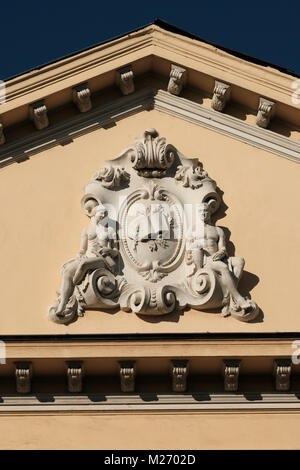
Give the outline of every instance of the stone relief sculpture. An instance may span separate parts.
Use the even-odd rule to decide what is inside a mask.
[[[205,311],[220,309],[224,317],[230,315],[242,321],[249,321],[257,316],[258,308],[255,302],[242,296],[237,287],[243,272],[245,262],[243,258],[227,256],[224,231],[211,221],[211,215],[217,211],[221,203],[215,181],[211,179],[199,160],[187,158],[158,134],[154,128],[145,131],[136,144],[126,149],[117,157],[96,173],[86,186],[81,206],[90,219],[90,225],[84,230],[78,255],[65,263],[62,268],[62,280],[57,300],[48,308],[49,319],[57,323],[68,324],[74,321],[87,310],[120,309],[142,315],[166,315],[176,310],[191,308]]]

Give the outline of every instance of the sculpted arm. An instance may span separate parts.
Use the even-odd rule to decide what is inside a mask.
[[[79,258],[80,257],[84,255],[86,255],[85,254],[87,250],[88,242],[88,238],[87,231],[85,228],[83,232],[82,231],[81,242],[80,249],[78,253]]]
[[[221,260],[226,256],[227,256],[225,239],[225,235],[223,231],[220,227],[217,227],[216,226],[219,237],[218,244],[218,251],[213,255],[213,259],[214,261]]]

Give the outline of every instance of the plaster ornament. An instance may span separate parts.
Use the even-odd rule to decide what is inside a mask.
[[[82,83],[84,84],[78,85],[72,89],[72,95],[73,101],[81,112],[83,113],[88,111],[92,109],[91,96],[91,92],[89,88],[87,83]]]
[[[274,361],[274,364],[275,387],[276,391],[288,391],[290,388],[291,365],[291,360],[289,359],[278,359]]]
[[[185,392],[187,388],[188,365],[188,360],[173,360],[172,363],[172,391],[175,392]]]
[[[33,122],[36,128],[36,129],[41,130],[47,127],[48,127],[49,123],[47,111],[47,108],[43,100],[35,102],[29,105],[29,112],[30,118]]]
[[[134,80],[134,75],[131,66],[126,66],[116,71],[116,83],[117,85],[120,89],[123,94],[124,95],[128,95],[134,92],[135,90],[134,83],[133,78]]]
[[[186,82],[186,78],[187,74],[186,69],[183,68],[173,64],[172,63],[171,68],[169,82],[167,91],[172,94],[176,95],[180,95],[181,92]]]
[[[4,133],[4,127],[2,123],[0,123],[0,145],[3,145],[6,141]]]
[[[32,367],[32,366],[31,362],[16,362],[15,365],[16,390],[19,393],[30,393],[31,389]]]
[[[120,377],[121,391],[124,392],[134,392],[135,390],[135,378],[136,374],[135,367],[135,361],[121,361],[119,362],[120,372]]]
[[[269,123],[275,112],[275,103],[262,97],[260,97],[258,110],[256,119],[256,123],[259,127],[266,128],[268,127]]]
[[[68,387],[68,391],[74,393],[78,393],[82,391],[83,368],[82,362],[78,361],[71,361],[67,363],[67,373]]]
[[[221,200],[215,184],[198,160],[187,158],[157,133],[156,129],[147,129],[134,145],[125,149],[119,156],[105,164],[87,184],[81,206],[90,220],[89,226],[84,230],[78,255],[65,263],[62,268],[62,280],[57,299],[48,309],[49,318],[56,323],[68,324],[78,319],[87,310],[119,309],[143,316],[158,316],[189,308],[201,310],[222,309],[222,316],[232,316],[242,321],[249,321],[257,315],[259,309],[253,301],[241,295],[237,289],[245,263],[243,258],[227,255],[224,231],[211,221],[211,215],[218,211]]]
[[[224,389],[225,391],[234,392],[238,390],[238,381],[239,375],[240,361],[238,360],[224,360],[223,366],[224,384]]]
[[[92,179],[96,181],[100,181],[103,187],[108,189],[112,189],[117,188],[128,183],[130,179],[130,174],[126,172],[124,168],[118,167],[114,167],[110,166],[108,167],[102,168],[95,173]]]
[[[179,166],[177,170],[175,175],[175,179],[182,181],[184,187],[189,187],[192,189],[196,189],[201,187],[203,183],[201,182],[208,176],[207,172],[203,170],[203,166],[201,162],[197,162],[192,166]]]
[[[222,112],[225,109],[226,105],[230,99],[231,92],[231,88],[230,85],[221,82],[216,80],[215,83],[212,100],[211,102],[211,106],[214,110]]]

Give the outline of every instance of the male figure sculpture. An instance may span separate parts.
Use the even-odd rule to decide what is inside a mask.
[[[245,316],[256,311],[257,307],[254,302],[244,297],[238,292],[237,287],[238,282],[242,274],[245,263],[244,258],[232,257],[228,257],[226,249],[225,238],[224,232],[220,227],[216,227],[211,221],[211,215],[209,203],[198,204],[197,217],[197,231],[190,233],[187,239],[187,265],[194,270],[187,275],[195,274],[196,270],[204,268],[207,270],[211,270],[218,275],[223,292],[224,298],[222,314],[228,316],[234,312],[238,312],[237,316]]]
[[[55,303],[50,306],[49,310],[54,309],[56,317],[64,317],[68,312],[67,304],[71,299],[76,285],[80,284],[84,278],[87,272],[103,267],[114,273],[115,265],[115,259],[118,255],[118,251],[115,247],[115,232],[112,227],[108,227],[106,221],[108,214],[106,208],[100,204],[91,209],[90,216],[90,226],[85,229],[82,234],[80,250],[77,257],[66,262],[62,267],[62,283],[59,293],[59,297]]]

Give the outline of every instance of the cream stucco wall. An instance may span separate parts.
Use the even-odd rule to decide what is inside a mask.
[[[82,413],[62,412],[58,414],[48,413],[35,413],[7,415],[3,414],[0,419],[0,449],[78,449],[182,449],[226,449],[300,449],[299,436],[300,414],[296,412],[278,411],[271,414],[266,411],[238,412],[234,413],[220,412],[206,412],[198,413],[194,411],[175,412],[169,411],[164,412],[116,413]]]
[[[76,139],[73,143],[45,151],[20,164],[14,164],[0,170],[0,194],[2,205],[0,216],[1,264],[1,305],[0,330],[2,334],[53,334],[183,332],[242,332],[299,331],[300,324],[298,298],[299,275],[298,270],[298,257],[300,226],[298,212],[300,191],[299,186],[300,166],[293,162],[193,124],[169,116],[158,111],[145,111],[119,122],[115,127],[107,130],[101,129]],[[228,208],[225,216],[216,223],[231,230],[231,240],[235,246],[236,254],[246,259],[246,274],[240,285],[244,293],[252,286],[251,295],[263,311],[262,322],[247,324],[213,314],[195,311],[186,312],[178,318],[174,315],[157,322],[147,321],[132,314],[122,312],[111,314],[100,312],[87,312],[84,318],[69,326],[59,325],[49,322],[46,316],[47,307],[56,297],[56,290],[60,285],[60,266],[77,253],[82,229],[88,224],[88,218],[81,212],[80,201],[84,193],[84,186],[103,161],[114,158],[121,150],[129,145],[148,127],[154,127],[184,154],[189,157],[199,157],[205,168],[224,193],[223,199]]]

